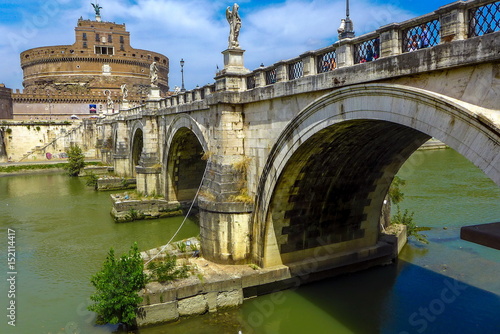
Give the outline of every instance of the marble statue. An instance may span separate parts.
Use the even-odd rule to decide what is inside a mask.
[[[126,101],[128,96],[128,89],[126,84],[122,84],[121,87],[122,96],[124,101]]]
[[[229,48],[230,49],[239,48],[239,41],[238,43],[239,32],[241,28],[241,19],[238,13],[239,6],[235,3],[233,6],[232,11],[231,11],[230,7],[227,7],[226,12],[226,17],[230,26],[229,43],[228,49]]]
[[[156,62],[153,62],[150,66],[150,74],[151,86],[154,87],[158,87],[158,68]]]

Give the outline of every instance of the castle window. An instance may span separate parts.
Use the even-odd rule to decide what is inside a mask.
[[[110,35],[112,34],[108,35],[108,43],[112,43],[112,35]]]
[[[85,33],[84,32],[82,37],[83,41],[87,41],[87,34]]]
[[[100,41],[100,37],[98,33],[96,33],[95,37],[95,41],[98,42]]]
[[[122,43],[120,46],[120,51],[125,51],[124,46]]]
[[[120,43],[122,43],[123,45],[124,41],[124,37],[122,36],[120,36]]]
[[[88,42],[83,42],[83,48],[88,48],[87,43]]]
[[[114,55],[114,49],[113,47],[99,46],[95,46],[95,52],[96,54],[109,55]]]

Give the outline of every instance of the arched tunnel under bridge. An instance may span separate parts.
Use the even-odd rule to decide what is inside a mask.
[[[283,264],[289,265],[297,264],[325,253],[337,255],[350,254],[359,258],[361,252],[371,252],[379,242],[381,213],[385,197],[394,176],[413,152],[430,138],[435,137],[456,150],[482,170],[496,183],[500,182],[497,163],[499,147],[497,128],[476,115],[481,109],[469,110],[470,105],[462,105],[444,96],[415,89],[389,85],[358,85],[330,93],[312,103],[287,125],[271,152],[262,173],[257,191],[255,211],[252,220],[252,252],[254,261],[266,267]]]
[[[200,142],[194,133],[186,127],[181,127],[175,134],[172,139],[166,158],[166,183],[166,197],[171,201],[175,201],[184,202],[193,200],[200,186],[206,167],[207,162],[203,159],[204,150]]]
[[[354,120],[332,125],[318,132],[301,145],[288,161],[275,187],[268,213],[268,221],[272,223],[283,264],[299,261],[312,256],[315,248],[324,245],[334,245],[337,253],[375,244],[378,237],[380,213],[385,195],[395,173],[411,154],[415,150],[431,137],[416,130],[390,122],[371,120]]]

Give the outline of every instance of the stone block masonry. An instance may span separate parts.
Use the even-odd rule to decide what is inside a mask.
[[[111,197],[113,201],[113,206],[111,214],[116,222],[127,222],[137,220],[162,218],[167,217],[178,216],[183,214],[181,203],[177,202],[170,202],[163,199],[145,199],[141,198],[139,199],[129,199],[128,195],[118,194],[113,194]]]
[[[279,265],[267,268],[260,268],[254,265],[227,265],[215,263],[204,258],[184,257],[190,253],[180,253],[172,243],[166,247],[167,252],[183,258],[195,273],[188,278],[168,283],[150,282],[140,294],[143,300],[138,309],[137,325],[141,327],[174,321],[182,317],[200,315],[209,312],[217,312],[226,309],[240,306],[245,299],[290,288],[321,279],[370,267],[375,265],[386,264],[396,258],[406,242],[406,228],[399,228],[384,236],[384,242],[380,242],[377,246],[361,249],[356,252],[339,254],[334,258],[314,257],[291,266]],[[145,262],[158,254],[159,248],[142,253],[142,257]],[[190,239],[190,244],[199,242]]]

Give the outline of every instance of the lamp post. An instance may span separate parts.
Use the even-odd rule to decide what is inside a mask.
[[[181,92],[185,92],[186,90],[184,84],[184,73],[183,69],[185,61],[182,59],[180,60],[181,70],[181,75],[182,79]]]

